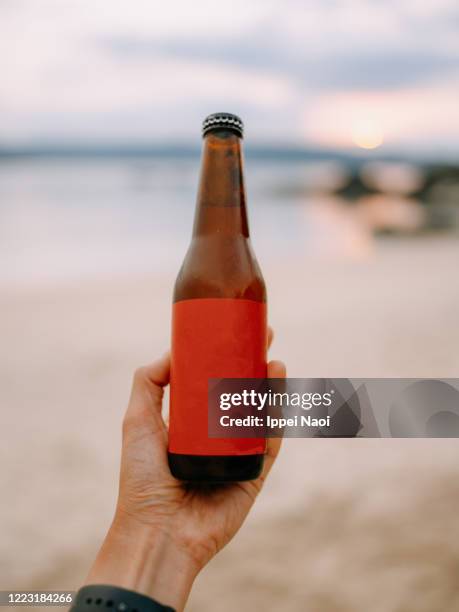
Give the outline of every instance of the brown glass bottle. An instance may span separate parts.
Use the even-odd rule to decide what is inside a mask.
[[[207,431],[207,386],[209,378],[264,378],[266,374],[266,293],[264,281],[250,243],[245,194],[241,144],[243,127],[240,119],[226,112],[208,116],[203,125],[204,143],[201,174],[192,239],[175,284],[172,331],[169,463],[172,474],[181,480],[199,482],[224,482],[248,480],[258,477],[263,465],[265,441],[258,439],[209,439]]]

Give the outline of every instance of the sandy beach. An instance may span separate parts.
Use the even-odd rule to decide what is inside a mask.
[[[1,462],[1,549],[0,568],[2,589],[78,589],[110,522],[116,497],[121,423],[133,371],[168,348],[172,275],[159,272],[141,277],[12,289],[2,292],[0,325]],[[459,446],[456,439],[428,440],[285,440],[278,462],[254,510],[239,535],[199,577],[189,603],[189,611],[270,610],[321,612],[452,612],[459,609],[457,570],[459,566],[458,473]],[[276,333],[271,356],[286,361],[290,377],[457,377],[459,372],[459,285],[456,279],[459,242],[454,236],[378,239],[365,257],[353,259],[281,258],[264,269],[269,292],[270,321]]]

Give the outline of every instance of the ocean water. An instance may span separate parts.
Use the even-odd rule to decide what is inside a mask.
[[[91,278],[127,276],[155,272],[175,273],[183,258],[190,238],[199,176],[200,158],[168,158],[142,159],[37,159],[2,161],[0,168],[0,284],[10,286],[71,282]],[[253,243],[262,266],[321,249],[327,244],[339,244],[346,207],[335,198],[332,204],[316,206],[310,198],[289,192],[291,185],[302,185],[311,173],[304,161],[282,162],[274,160],[249,160],[246,165],[246,180],[250,223]]]

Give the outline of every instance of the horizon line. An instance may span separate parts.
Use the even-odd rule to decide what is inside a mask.
[[[68,158],[153,157],[164,156],[197,158],[201,153],[201,147],[190,142],[156,143],[151,142],[119,141],[110,143],[98,141],[57,141],[32,142],[21,144],[0,144],[0,159],[29,158],[52,158],[57,157]],[[248,158],[270,159],[331,161],[335,160],[346,162],[385,161],[422,163],[431,162],[452,162],[453,155],[442,156],[437,152],[428,153],[399,150],[389,150],[383,147],[371,150],[331,147],[310,144],[284,143],[280,144],[270,143],[245,145],[244,152]]]

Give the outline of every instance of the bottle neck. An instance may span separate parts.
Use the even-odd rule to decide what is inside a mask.
[[[209,133],[204,137],[204,144],[201,173],[193,232],[193,236],[213,234],[222,234],[248,237],[249,233],[245,199],[245,194],[241,140],[237,135],[226,130],[222,130]]]

